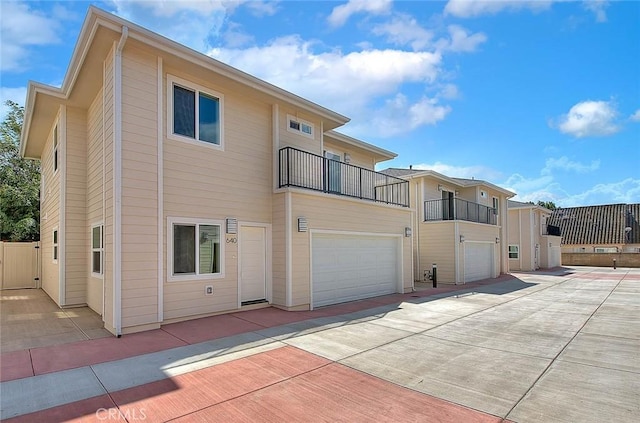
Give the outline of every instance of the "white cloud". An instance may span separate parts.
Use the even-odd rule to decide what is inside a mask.
[[[29,48],[35,46],[42,46],[60,43],[59,32],[62,26],[62,22],[39,11],[32,10],[28,3],[18,2],[2,2],[0,7],[3,17],[0,21],[0,57],[0,71],[19,71],[29,66],[26,63],[29,58]]]
[[[614,105],[610,102],[602,101],[586,101],[575,104],[569,111],[569,113],[560,117],[558,123],[558,127],[561,132],[580,138],[584,137],[601,136],[611,135],[619,131],[620,127],[616,124],[617,112]]]
[[[468,18],[486,15],[493,15],[503,11],[516,11],[524,9],[528,9],[534,12],[546,10],[551,6],[552,0],[449,0],[445,7],[444,11],[445,15],[452,15],[461,18]]]
[[[640,122],[640,109],[637,109],[629,118],[630,120],[636,122]]]
[[[473,178],[487,181],[492,183],[502,177],[501,173],[493,169],[483,166],[478,165],[474,166],[459,166],[451,165],[440,162],[436,162],[432,164],[424,163],[413,165],[413,169],[428,170],[432,170],[447,176],[452,177],[472,179]]]
[[[435,44],[442,50],[446,50],[456,52],[474,52],[478,46],[487,40],[487,36],[481,32],[470,35],[466,29],[458,25],[449,25],[448,28],[450,39],[441,39]]]
[[[448,83],[443,85],[439,91],[439,97],[450,100],[460,98],[461,95],[459,90],[457,86],[456,85],[451,83]]]
[[[245,3],[244,4],[254,16],[260,17],[267,16],[273,16],[278,11],[278,7],[279,1],[254,1],[250,0]]]
[[[550,174],[554,169],[558,169],[566,171],[570,171],[578,173],[585,173],[597,170],[600,166],[600,161],[596,160],[587,165],[579,162],[572,161],[565,156],[557,158],[550,158],[546,160],[545,165],[541,172],[543,175]]]
[[[26,94],[27,90],[26,87],[0,87],[0,119],[3,120],[10,109],[5,105],[6,100],[10,100],[15,102],[22,106],[24,105],[26,98]]]
[[[409,45],[415,50],[421,50],[429,46],[434,35],[432,31],[427,30],[420,25],[414,17],[404,14],[398,14],[389,21],[383,24],[376,25],[373,29],[373,34],[386,36],[388,41],[400,46]]]
[[[234,22],[229,21],[226,26],[225,30],[221,36],[224,41],[225,45],[230,48],[235,48],[243,46],[251,43],[254,41],[254,37],[243,30],[241,25]]]
[[[605,0],[585,0],[583,4],[585,8],[593,13],[596,19],[596,21],[601,23],[607,21],[607,17],[605,9],[609,6],[609,1]]]
[[[598,204],[631,203],[636,203],[640,202],[640,179],[628,178],[620,181],[608,183],[600,183],[581,193],[567,196],[558,200],[555,204],[565,207],[571,207]]]
[[[327,19],[330,25],[334,27],[338,27],[344,25],[346,22],[354,13],[365,12],[376,15],[388,13],[391,8],[392,2],[391,0],[349,0],[347,3],[334,7],[331,13]]]
[[[208,53],[213,57],[285,89],[350,116],[357,123],[366,123],[371,134],[377,135],[373,115],[387,122],[391,114],[400,119],[383,132],[388,134],[409,131],[423,125],[433,124],[445,117],[450,110],[448,106],[439,105],[437,99],[424,97],[411,101],[403,95],[397,95],[405,83],[420,83],[426,88],[437,80],[440,73],[441,57],[439,53],[392,50],[367,50],[344,54],[338,50],[315,53],[314,49],[315,43],[303,40],[296,36],[277,38],[265,46],[242,49],[219,48],[213,49]],[[356,131],[362,135],[363,126],[351,126],[349,130],[352,134]]]

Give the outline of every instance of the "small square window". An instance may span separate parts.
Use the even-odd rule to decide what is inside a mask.
[[[53,232],[52,236],[53,240],[52,245],[52,257],[53,261],[57,261],[58,259],[58,231],[56,228]]]
[[[287,115],[288,125],[287,130],[308,137],[313,138],[313,124],[298,118],[291,115]]]
[[[517,245],[509,245],[508,248],[508,253],[509,259],[518,259],[519,257],[519,246]]]

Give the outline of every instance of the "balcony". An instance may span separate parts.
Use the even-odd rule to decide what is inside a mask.
[[[430,200],[424,202],[424,221],[436,221],[461,220],[492,225],[497,225],[497,210],[493,208],[458,198],[450,198],[452,199]]]
[[[560,227],[552,225],[546,225],[546,230],[544,234],[542,235],[561,236],[561,231]]]
[[[287,146],[279,151],[279,187],[295,187],[382,203],[409,207],[409,182],[404,180],[367,169],[333,160]]]

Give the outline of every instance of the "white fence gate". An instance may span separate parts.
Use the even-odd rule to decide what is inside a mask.
[[[38,288],[40,276],[40,251],[38,242],[0,242],[0,289]]]

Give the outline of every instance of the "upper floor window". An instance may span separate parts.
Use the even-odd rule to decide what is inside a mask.
[[[496,214],[500,213],[499,212],[499,200],[497,197],[493,197],[492,200],[494,212]]]
[[[288,124],[287,129],[288,131],[295,132],[308,137],[313,138],[313,130],[314,128],[312,123],[306,121],[290,115],[287,115],[287,120]]]
[[[58,127],[57,124],[54,128],[53,135],[53,166],[54,174],[58,169]]]
[[[175,77],[169,76],[169,106],[170,135],[178,139],[198,141],[214,146],[223,146],[223,95]]]

